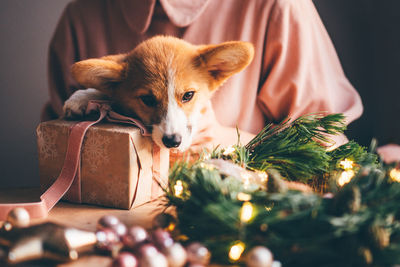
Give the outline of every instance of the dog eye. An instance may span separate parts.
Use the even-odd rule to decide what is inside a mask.
[[[193,97],[195,93],[194,91],[189,91],[185,93],[182,98],[182,103],[185,103],[190,101]]]
[[[157,102],[154,96],[152,95],[142,95],[144,96],[140,96],[141,101],[147,106],[150,107],[155,107],[157,104]]]

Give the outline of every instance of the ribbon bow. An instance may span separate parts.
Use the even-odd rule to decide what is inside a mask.
[[[151,136],[151,134],[145,125],[139,120],[129,117],[120,114],[113,111],[111,107],[111,103],[110,101],[102,100],[93,100],[89,102],[86,110],[86,114],[89,114],[94,112],[98,112],[100,115],[101,121],[104,117],[107,121],[111,122],[129,124],[133,125],[139,128],[142,136]]]

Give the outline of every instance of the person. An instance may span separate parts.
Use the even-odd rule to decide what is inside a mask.
[[[58,24],[49,48],[49,80],[50,100],[46,105],[42,114],[42,121],[61,116],[63,103],[75,90],[82,89],[71,76],[70,67],[74,62],[89,58],[128,52],[145,39],[160,34],[178,37],[194,44],[207,44],[235,40],[249,41],[255,45],[255,56],[253,61],[245,70],[231,78],[216,92],[196,140],[195,144],[200,147],[206,143],[235,143],[237,137],[235,127],[241,129],[241,142],[246,143],[268,123],[277,123],[287,117],[296,118],[301,115],[315,112],[342,113],[346,116],[346,123],[350,123],[361,115],[363,109],[360,96],[345,76],[333,45],[311,0],[232,0],[228,1],[190,0],[75,0],[67,5]],[[345,142],[343,137],[337,144]]]

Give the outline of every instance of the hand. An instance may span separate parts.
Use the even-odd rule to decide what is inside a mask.
[[[377,150],[378,154],[382,157],[385,163],[390,164],[396,162],[400,162],[400,146],[395,144],[389,144],[378,148]]]
[[[238,140],[238,136],[236,128],[223,126],[219,123],[216,117],[210,101],[206,105],[203,109],[199,122],[197,131],[193,139],[191,148],[189,148],[193,151],[202,150],[203,148],[212,149],[219,145],[225,147],[232,145],[237,144]],[[240,143],[245,144],[252,139],[255,135],[240,130]]]

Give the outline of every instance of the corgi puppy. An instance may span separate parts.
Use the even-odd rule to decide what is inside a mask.
[[[231,76],[245,68],[252,61],[254,50],[252,43],[237,41],[226,42],[216,45],[193,45],[180,39],[164,36],[157,36],[143,42],[127,54],[111,55],[96,59],[88,59],[75,63],[72,67],[72,75],[80,85],[89,89],[76,91],[65,103],[64,108],[65,117],[69,118],[83,115],[89,100],[108,99],[112,101],[115,111],[141,120],[152,131],[152,138],[159,146],[169,148],[176,148],[183,151],[190,147],[192,140],[197,128],[197,122],[205,105],[210,99],[214,91]]]

